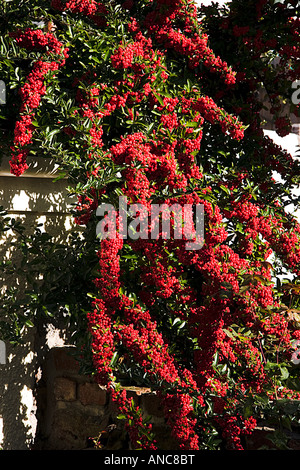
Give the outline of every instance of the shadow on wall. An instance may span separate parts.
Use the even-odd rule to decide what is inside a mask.
[[[5,365],[0,364],[0,412],[3,422],[3,440],[0,446],[5,450],[25,450],[29,448],[36,429],[35,411],[35,407],[33,391],[35,372],[35,362],[33,361],[32,344],[33,336],[31,331],[30,334],[24,332],[24,345],[16,346],[7,345],[7,360]]]
[[[0,417],[3,421],[2,438],[0,445],[4,450],[25,450],[30,448],[33,443],[37,426],[36,411],[35,389],[40,373],[40,366],[48,349],[47,340],[45,329],[41,330],[32,327],[22,330],[22,344],[15,346],[6,342],[5,361],[1,360],[4,353],[0,342]],[[18,178],[10,175],[4,165],[0,169],[0,195],[1,205],[9,212],[9,216],[21,221],[28,233],[33,233],[37,224],[43,223],[41,230],[46,232],[53,236],[57,242],[63,242],[72,228],[69,219],[71,200],[66,189],[66,183],[63,179],[53,183],[54,175],[48,174],[47,177],[31,172]],[[0,260],[10,260],[14,264],[18,264],[21,258],[21,254],[13,243],[16,236],[9,230],[2,239],[0,234]],[[17,287],[18,295],[22,295],[26,286],[22,276],[8,275],[0,275],[0,290],[12,287]],[[0,307],[0,321],[5,321],[5,318],[1,317],[1,305]]]

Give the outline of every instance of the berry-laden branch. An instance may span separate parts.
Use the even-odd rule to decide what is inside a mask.
[[[26,160],[29,151],[27,147],[32,141],[32,136],[35,127],[33,123],[35,115],[35,111],[39,106],[42,98],[46,92],[45,80],[49,72],[54,72],[59,70],[59,68],[63,67],[68,56],[68,49],[64,47],[62,43],[51,33],[44,33],[40,30],[34,30],[27,28],[24,32],[20,30],[10,34],[16,41],[20,48],[24,48],[30,51],[35,50],[43,52],[48,57],[57,60],[48,61],[42,58],[36,61],[31,72],[28,76],[24,85],[20,90],[20,95],[22,103],[20,110],[20,117],[15,126],[13,147],[11,148],[12,154],[10,164],[12,172],[15,176],[20,176],[28,167]]]

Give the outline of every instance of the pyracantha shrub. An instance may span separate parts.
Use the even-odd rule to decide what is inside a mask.
[[[86,315],[87,335],[86,347],[92,354],[93,372],[98,383],[105,386],[118,406],[134,448],[156,449],[158,445],[151,427],[122,387],[125,381],[150,387],[160,399],[166,420],[179,449],[244,448],[246,436],[285,399],[299,399],[297,368],[292,360],[295,341],[300,339],[298,309],[300,258],[300,227],[296,219],[286,211],[286,205],[298,202],[292,190],[299,181],[299,163],[263,133],[261,113],[267,93],[278,136],[290,133],[290,112],[297,116],[299,108],[291,103],[291,83],[299,77],[299,9],[296,1],[232,0],[227,6],[198,7],[190,0],[158,0],[94,1],[36,0],[25,5],[23,14],[17,13],[14,0],[4,8],[0,27],[5,34],[2,49],[11,65],[5,73],[9,93],[7,107],[0,111],[8,123],[14,122],[14,132],[5,129],[4,151],[10,153],[11,172],[18,176],[26,170],[29,158],[35,155],[53,158],[70,182],[78,201],[73,213],[75,224],[95,235],[94,241],[80,255],[93,254],[98,266],[88,289],[94,298]],[[187,249],[187,237],[174,237],[175,221],[170,217],[171,237],[164,237],[163,223],[156,238],[151,237],[152,224],[147,219],[143,230],[136,225],[135,236],[123,237],[124,222],[119,209],[120,197],[126,198],[129,207],[152,209],[154,204],[203,206],[205,233],[202,249]],[[97,210],[101,203],[111,204],[113,211],[104,221],[115,224],[114,236],[96,238]],[[290,284],[280,282],[278,276],[287,271],[293,276]],[[274,171],[281,175],[283,182],[274,179]],[[286,117],[286,102],[291,105]]]

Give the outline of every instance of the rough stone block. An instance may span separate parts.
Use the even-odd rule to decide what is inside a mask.
[[[72,401],[76,400],[76,382],[68,378],[61,377],[57,377],[54,382],[54,395],[56,399],[57,400]]]
[[[106,404],[107,400],[107,394],[105,390],[101,389],[100,388],[97,384],[93,383],[80,383],[78,389],[78,397],[80,401],[83,405],[94,405],[103,406]]]

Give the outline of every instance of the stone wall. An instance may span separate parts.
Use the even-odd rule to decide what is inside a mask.
[[[116,407],[111,401],[105,389],[96,384],[93,378],[80,374],[79,365],[72,355],[73,347],[54,347],[48,353],[37,384],[37,417],[38,425],[33,450],[81,450],[96,449],[95,441],[100,437],[100,449],[108,451],[115,451],[130,450],[130,443],[128,437],[122,426],[123,421],[118,420]],[[170,429],[166,423],[162,409],[156,395],[146,388],[130,387],[124,387],[145,415],[150,416],[159,450],[174,451],[178,450],[178,444],[172,439]],[[270,436],[276,429],[265,426],[261,422],[252,434],[246,438],[244,445],[246,450],[279,450]],[[295,428],[289,432],[286,428],[286,444],[290,450],[300,450],[300,428]]]
[[[117,420],[117,410],[107,394],[105,389],[96,384],[92,377],[85,376],[79,373],[79,365],[72,355],[72,347],[51,348],[48,354],[41,372],[41,377],[37,385],[37,412],[38,426],[33,450],[81,450],[95,448],[93,440],[101,434],[100,443],[105,450],[117,450],[130,449],[130,443],[122,425],[123,421]],[[170,428],[166,425],[162,410],[155,395],[145,388],[128,387],[127,392],[147,415],[151,416],[152,425],[161,449],[170,450],[176,450],[177,445],[170,436]]]

